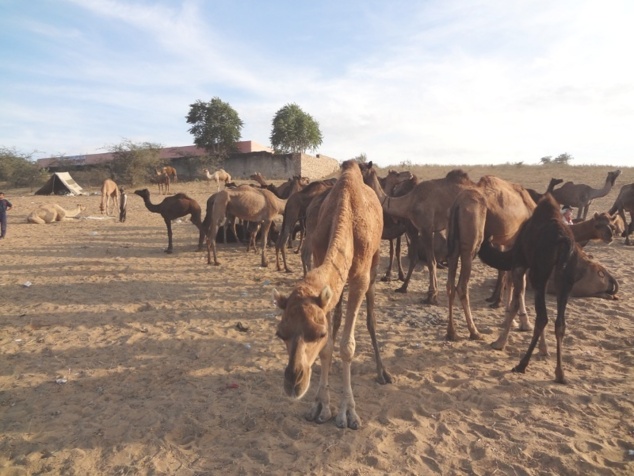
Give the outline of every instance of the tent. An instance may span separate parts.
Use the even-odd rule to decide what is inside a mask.
[[[53,173],[50,178],[40,189],[35,192],[35,195],[83,195],[84,193],[81,187],[75,181],[68,172],[59,172]]]

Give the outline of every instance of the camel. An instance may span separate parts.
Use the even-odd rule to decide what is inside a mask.
[[[162,169],[162,173],[170,177],[170,178],[173,182],[177,182],[178,178],[177,176],[177,172],[175,168],[170,166],[164,166]]]
[[[211,175],[208,169],[202,169],[208,181],[214,180],[217,185],[217,191],[221,190],[220,189],[220,182],[224,183],[226,188],[227,183],[231,181],[231,175],[227,173],[224,169],[220,169],[215,172]]]
[[[126,221],[127,213],[127,195],[123,187],[120,187],[120,200],[119,221],[122,223]]]
[[[284,390],[288,396],[297,399],[304,397],[310,384],[312,366],[319,355],[321,366],[320,380],[314,404],[306,416],[308,420],[322,423],[331,419],[329,377],[335,340],[341,321],[343,287],[348,283],[348,293],[345,317],[339,348],[342,361],[343,395],[335,421],[339,428],[360,429],[361,421],[357,413],[351,383],[351,364],[356,348],[354,333],[357,316],[365,294],[367,309],[367,325],[374,351],[379,384],[392,383],[392,378],[383,365],[376,337],[376,319],[374,313],[375,282],[378,269],[382,224],[381,206],[372,190],[364,185],[360,169],[355,160],[343,162],[341,175],[322,203],[312,241],[312,251],[316,267],[295,285],[290,295],[286,296],[274,290],[274,301],[283,312],[276,334],[285,343],[289,358],[284,374]]]
[[[268,266],[266,251],[269,232],[273,218],[283,213],[286,202],[268,190],[245,186],[234,189],[224,189],[215,194],[209,226],[207,230],[207,246],[208,264],[211,264],[211,255],[213,251],[214,266],[220,264],[217,259],[216,244],[214,238],[218,229],[225,221],[227,216],[231,215],[242,220],[262,223],[262,246],[261,267]]]
[[[578,211],[577,218],[586,219],[590,205],[594,199],[606,196],[614,185],[616,179],[620,174],[621,170],[616,170],[608,173],[604,184],[601,189],[594,189],[588,185],[582,184],[575,184],[572,182],[567,182],[558,189],[553,190],[552,195],[559,204],[565,204],[574,207],[578,207]]]
[[[316,195],[320,195],[324,190],[329,189],[334,185],[336,179],[328,179],[330,180],[316,181],[311,183],[301,190],[289,197],[286,204],[283,215],[282,229],[280,234],[276,243],[276,266],[278,271],[281,271],[279,256],[281,250],[281,252],[284,268],[287,273],[292,271],[287,264],[286,253],[286,244],[298,220],[302,225],[305,221],[306,209]],[[302,242],[305,232],[305,224],[302,234]]]
[[[66,210],[57,204],[48,204],[41,206],[37,209],[31,212],[27,217],[27,222],[37,224],[46,224],[54,222],[60,222],[70,218],[76,218],[82,211],[87,210],[85,206],[78,204],[76,208],[71,210]]]
[[[455,341],[456,337],[453,315],[453,303],[457,292],[461,301],[471,340],[478,340],[482,338],[473,320],[469,302],[468,285],[472,269],[472,262],[483,241],[490,238],[495,246],[512,246],[522,224],[531,216],[536,205],[526,190],[518,184],[511,183],[493,176],[483,176],[474,188],[465,189],[458,194],[450,210],[449,223],[447,234],[448,248],[448,279],[447,284],[448,306],[448,323],[446,339]],[[522,294],[520,318],[522,330],[529,328]],[[454,285],[459,261],[462,263],[457,286]]]
[[[390,215],[410,220],[418,230],[427,259],[427,265],[429,272],[429,285],[427,297],[424,302],[428,304],[438,304],[438,290],[436,273],[437,263],[434,251],[433,238],[434,234],[446,229],[448,222],[448,210],[459,192],[476,186],[462,170],[452,170],[443,178],[419,182],[410,193],[399,197],[391,197],[385,194],[379,183],[375,170],[371,166],[364,168],[364,181],[373,188],[381,203],[383,211]]]
[[[158,193],[160,194],[162,193],[166,195],[170,193],[170,180],[169,175],[160,170],[156,170],[156,176],[150,182],[157,184],[158,188]]]
[[[173,252],[172,229],[171,224],[172,220],[191,214],[191,221],[200,231],[202,227],[201,218],[201,208],[197,202],[183,193],[178,193],[172,196],[165,198],[160,204],[152,204],[150,200],[150,193],[148,189],[136,190],[134,193],[142,198],[146,207],[150,212],[160,214],[163,218],[167,227],[168,241],[168,246],[164,251],[169,254]]]
[[[106,179],[103,183],[101,189],[101,199],[100,208],[101,214],[106,214],[107,216],[114,215],[116,210],[119,208],[119,189],[117,185],[114,181],[110,179]],[[112,202],[112,206],[110,208],[110,202]]]
[[[546,190],[543,194],[538,192],[533,189],[528,188],[526,189],[536,204],[545,194],[550,193],[554,190],[554,187],[562,183],[564,179],[551,178]]]
[[[614,237],[622,227],[618,215],[613,216],[607,212],[599,213],[595,212],[592,218],[569,225],[575,239],[576,243],[583,247],[591,240],[600,240],[608,244],[612,242]]]
[[[495,349],[502,350],[506,344],[513,320],[520,307],[520,294],[524,285],[526,272],[534,291],[536,316],[533,334],[528,350],[517,366],[511,371],[524,373],[538,340],[541,354],[548,355],[544,332],[548,319],[545,298],[547,282],[553,273],[557,297],[557,314],[555,322],[555,333],[557,345],[556,383],[566,383],[562,366],[562,352],[565,329],[565,310],[574,284],[587,274],[583,268],[593,268],[597,269],[595,284],[607,292],[615,293],[613,286],[599,271],[604,268],[596,262],[592,262],[576,243],[570,227],[562,222],[557,203],[549,193],[539,202],[532,215],[522,226],[511,250],[501,251],[493,247],[489,241],[485,238],[478,253],[483,262],[498,269],[511,271],[513,283],[513,295],[510,305],[506,311],[502,332],[499,337],[492,345]]]
[[[611,215],[618,214],[623,221],[625,230],[624,230],[623,235],[625,238],[625,244],[630,247],[631,243],[628,235],[634,231],[634,183],[622,186],[616,200],[608,212]],[[630,212],[630,223],[628,227],[625,212]]]
[[[268,189],[280,198],[285,199],[289,198],[294,193],[304,188],[309,182],[307,178],[296,175],[290,178],[285,182],[277,187],[273,184],[268,184],[260,172],[256,172],[250,176],[250,179],[257,181],[261,188]]]

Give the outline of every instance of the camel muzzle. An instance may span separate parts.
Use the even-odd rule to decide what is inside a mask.
[[[284,388],[286,395],[294,399],[301,399],[307,391],[310,383],[310,369],[306,373],[301,369],[295,369],[290,366],[287,366],[284,374]]]

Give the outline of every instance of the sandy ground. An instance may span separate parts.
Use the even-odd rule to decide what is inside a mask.
[[[259,256],[240,245],[219,245],[220,267],[207,266],[205,254],[196,252],[197,230],[187,219],[174,224],[175,254],[165,255],[166,231],[160,215],[149,213],[138,196],[130,194],[127,223],[107,219],[81,219],[46,225],[26,224],[26,215],[39,204],[55,202],[68,209],[80,202],[88,207],[83,216],[99,218],[99,197],[41,197],[5,190],[13,205],[7,238],[0,242],[0,466],[1,475],[44,474],[84,475],[341,474],[634,474],[634,359],[633,284],[634,248],[626,247],[620,237],[611,246],[591,243],[586,249],[619,279],[621,300],[571,299],[564,353],[567,385],[554,384],[554,357],[532,360],[525,375],[509,372],[526,350],[530,334],[514,332],[505,352],[491,350],[504,311],[486,307],[484,299],[492,290],[495,272],[476,261],[471,287],[473,313],[485,341],[469,341],[462,311],[457,309],[459,341],[446,342],[446,270],[439,271],[440,306],[420,304],[428,279],[426,272],[416,271],[407,295],[394,293],[397,282],[377,283],[378,336],[384,361],[396,382],[384,386],[377,384],[371,344],[364,323],[364,307],[357,328],[357,352],[353,364],[353,387],[363,427],[357,431],[337,429],[333,420],[319,426],[302,418],[312,402],[320,369],[314,365],[313,385],[304,400],[292,401],[284,395],[282,385],[287,350],[274,334],[279,313],[271,301],[274,287],[286,293],[301,276],[299,255],[289,254],[294,273],[276,272],[273,249],[268,252],[273,265],[261,269]],[[189,193],[204,207],[211,188],[202,182],[176,185],[175,189]],[[633,182],[634,172],[625,172],[609,195],[594,204],[590,211],[608,209],[622,184]],[[341,364],[335,356],[331,378],[333,411],[341,396]],[[605,174],[592,171],[586,183],[599,183]],[[554,353],[553,324],[547,328],[547,340]],[[550,176],[534,178],[542,192]],[[384,243],[381,270],[385,269],[388,245]],[[517,168],[517,182],[527,177],[523,168]],[[554,297],[548,300],[549,314],[554,317]],[[535,317],[531,293],[528,301],[531,318]]]

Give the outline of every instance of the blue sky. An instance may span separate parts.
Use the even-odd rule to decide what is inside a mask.
[[[632,60],[634,1],[532,0],[315,1],[209,0],[0,0],[0,145],[37,158],[103,152],[125,139],[177,147],[194,143],[185,119],[191,103],[218,97],[231,105],[243,120],[242,138],[268,145],[273,115],[286,104],[295,103],[319,122],[324,140],[317,152],[343,160],[363,153],[383,167],[403,162],[445,164],[539,163],[540,157],[570,153],[574,164],[631,165],[634,148],[634,64]]]

